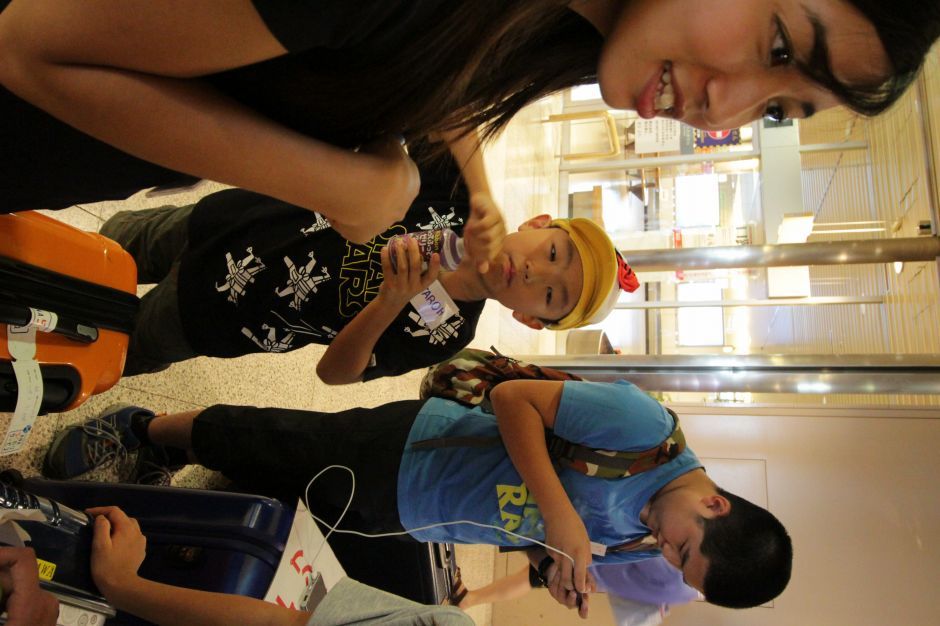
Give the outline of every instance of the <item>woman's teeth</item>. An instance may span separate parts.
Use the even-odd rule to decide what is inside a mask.
[[[654,100],[654,107],[657,112],[662,112],[671,113],[675,102],[674,90],[672,85],[671,68],[671,62],[666,62],[660,82],[659,88],[656,96]]]

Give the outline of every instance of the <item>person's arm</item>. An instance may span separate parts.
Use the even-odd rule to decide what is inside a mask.
[[[437,254],[432,255],[427,271],[422,273],[422,258],[415,240],[396,239],[382,249],[381,258],[384,278],[376,297],[337,334],[317,364],[317,374],[322,381],[331,385],[347,384],[362,380],[378,341],[413,296],[427,288],[438,276],[440,269],[440,260]],[[392,245],[399,246],[396,250],[397,270],[392,268],[390,256]]]
[[[467,593],[459,603],[459,608],[465,610],[475,606],[513,600],[523,597],[532,589],[529,580],[529,571],[527,567],[505,577],[495,579],[491,584],[475,589],[467,589]]]
[[[467,132],[461,131],[446,131],[440,135],[447,143],[451,153],[461,170],[461,175],[469,191],[470,215],[463,232],[467,255],[477,262],[478,272],[483,273],[488,270],[489,262],[499,254],[506,231],[504,220],[501,211],[493,199],[482,155],[482,147],[480,143],[478,133],[474,130]]]
[[[97,587],[116,608],[162,626],[230,626],[235,623],[244,626],[304,626],[312,613],[288,609],[256,599],[233,595],[193,590],[150,581],[139,577],[137,571],[145,555],[146,539],[140,532],[137,522],[115,507],[103,507],[88,510],[89,514],[96,515],[91,563],[92,574]]]
[[[5,88],[81,131],[133,155],[172,169],[257,191],[324,214],[347,239],[363,243],[402,216],[418,192],[419,174],[401,145],[389,139],[358,153],[317,141],[272,122],[192,78],[273,58],[286,53],[248,0],[165,0],[129,3],[125,0],[14,0],[0,15],[0,82]]]
[[[587,568],[591,560],[590,541],[584,524],[567,495],[553,467],[545,442],[544,428],[553,428],[563,389],[563,382],[535,380],[510,380],[493,387],[491,399],[502,439],[513,464],[534,497],[545,523],[545,543],[563,552],[572,558],[574,563],[563,555],[558,555],[559,574],[563,582],[570,581],[578,592],[587,592]]]
[[[32,548],[20,547],[0,547],[0,589],[2,593],[1,609],[7,612],[7,626],[55,626],[58,618],[58,602],[54,596],[40,589],[36,556]]]

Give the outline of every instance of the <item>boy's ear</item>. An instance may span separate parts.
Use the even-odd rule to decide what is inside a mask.
[[[721,495],[717,494],[713,494],[702,498],[701,502],[711,515],[709,517],[722,517],[728,515],[731,511],[731,504],[729,500]]]
[[[533,329],[538,330],[544,329],[545,325],[541,320],[536,317],[524,314],[517,311],[513,311],[512,315],[515,320]]]
[[[553,218],[547,214],[540,214],[529,219],[522,223],[518,228],[519,231],[534,229],[545,228],[549,226]]]

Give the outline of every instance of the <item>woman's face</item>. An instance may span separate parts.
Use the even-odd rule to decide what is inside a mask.
[[[802,73],[793,62],[809,63],[815,46],[826,44],[832,77],[845,84],[879,83],[890,74],[890,64],[873,26],[845,0],[639,0],[624,2],[608,30],[597,73],[604,101],[612,107],[636,110],[643,118],[671,117],[700,128],[717,130],[736,127],[764,116],[778,119],[807,117],[815,111],[840,104],[832,94]]]

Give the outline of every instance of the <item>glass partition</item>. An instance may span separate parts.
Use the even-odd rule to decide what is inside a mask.
[[[723,132],[705,133],[670,120],[641,120],[632,112],[605,109],[596,89],[589,86],[566,94],[563,111],[551,120],[561,124],[559,164],[559,201],[571,216],[587,217],[603,225],[627,260],[635,250],[836,241],[930,234],[933,216],[924,177],[924,132],[917,107],[937,108],[926,95],[913,89],[895,111],[871,121],[841,109],[824,112],[804,122],[779,125],[761,122]],[[621,296],[617,309],[601,326],[616,351],[626,354],[669,355],[694,354],[880,354],[925,352],[940,353],[940,321],[936,263],[860,265],[653,272],[640,272],[641,290]],[[879,403],[934,404],[938,400],[928,396],[797,396],[734,394],[675,394],[697,402]],[[922,318],[920,344],[904,326]],[[903,292],[923,303],[920,311],[910,298],[898,297]]]

